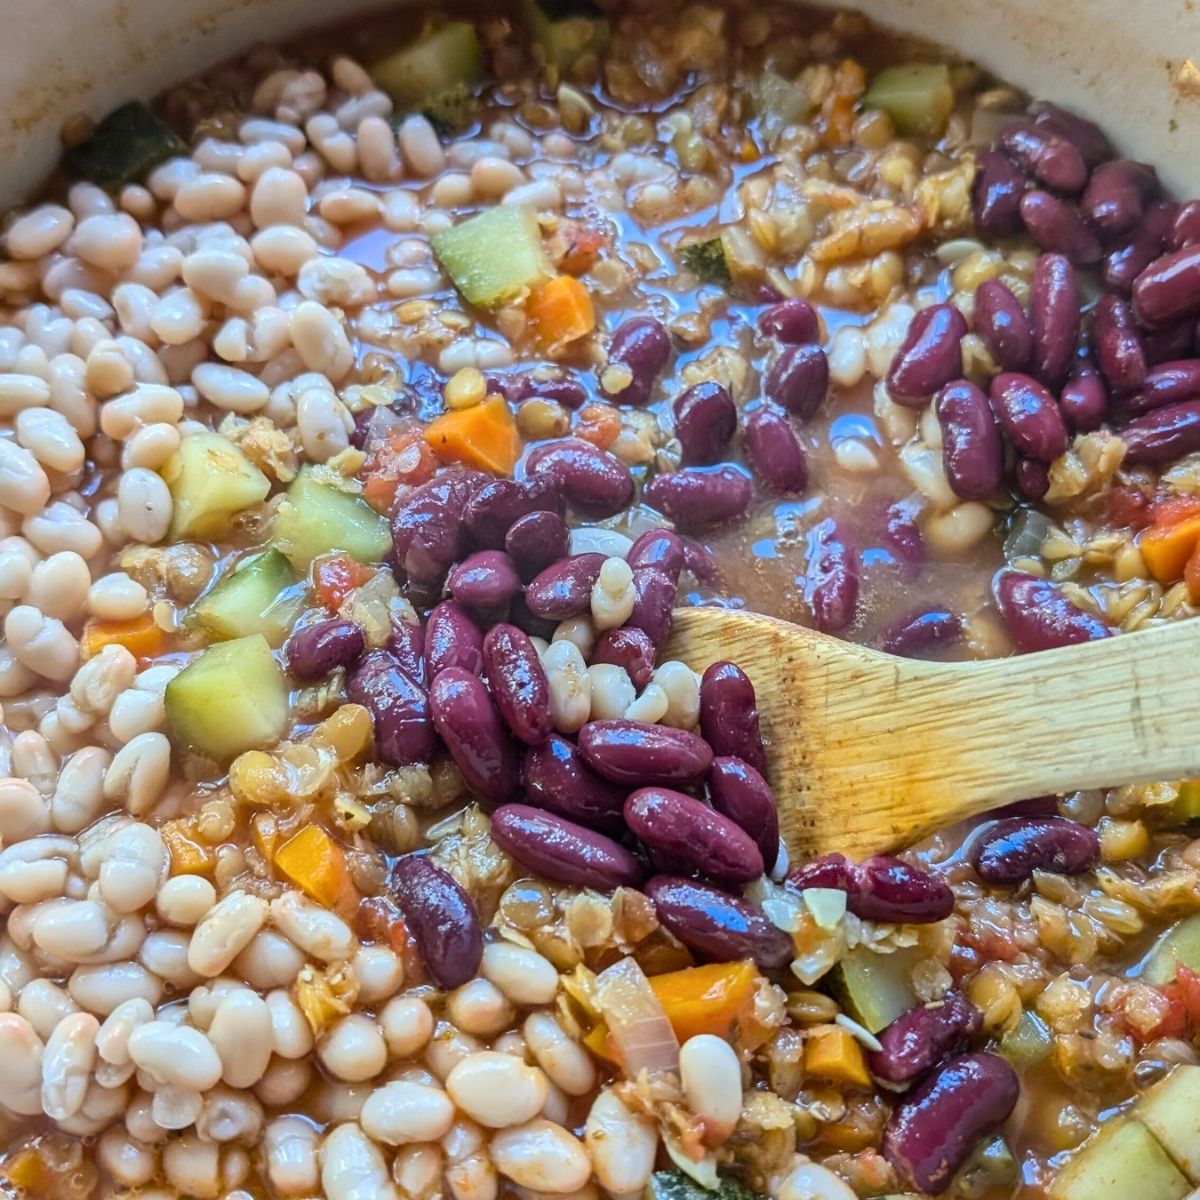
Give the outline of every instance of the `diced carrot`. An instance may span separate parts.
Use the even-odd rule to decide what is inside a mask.
[[[572,275],[558,275],[532,292],[526,304],[526,312],[535,339],[542,350],[548,354],[552,354],[591,332],[596,324],[592,299],[586,287]]]
[[[499,476],[510,476],[521,454],[522,442],[514,417],[504,397],[492,396],[481,403],[465,409],[448,412],[432,421],[424,430],[425,438],[442,461],[459,463],[489,471]]]
[[[765,1040],[765,1033],[754,1020],[755,997],[762,979],[753,962],[748,960],[692,967],[651,977],[650,985],[661,1004],[681,1044],[696,1034],[707,1033],[726,1039],[740,1048],[755,1049]]]
[[[437,461],[419,425],[394,434],[371,452],[364,467],[364,497],[373,508],[386,515],[391,513],[398,491],[402,488],[410,488],[427,482],[436,471]]]
[[[871,1078],[861,1046],[847,1030],[839,1026],[829,1025],[813,1030],[805,1041],[805,1067],[808,1074],[830,1081],[866,1088],[871,1086]]]
[[[86,660],[92,658],[108,645],[122,645],[137,658],[151,658],[163,654],[167,647],[167,635],[155,622],[151,613],[146,613],[139,617],[124,621],[90,621],[85,625],[80,645],[82,657]]]
[[[319,825],[306,825],[274,853],[275,864],[289,880],[324,907],[332,909],[352,889],[343,851]]]
[[[49,1183],[48,1174],[45,1162],[34,1147],[27,1147],[6,1157],[0,1165],[0,1180],[21,1192],[35,1196],[41,1196]]]
[[[571,275],[579,275],[585,273],[594,265],[605,242],[604,236],[596,230],[580,228],[569,235],[568,247],[559,264],[562,271]]]
[[[186,821],[179,820],[166,823],[159,829],[171,858],[171,874],[207,874],[216,867],[216,854],[212,847],[197,840]]]
[[[1194,604],[1200,604],[1200,542],[1184,566],[1183,579],[1186,585],[1190,601]]]
[[[277,820],[273,814],[265,812],[259,812],[254,815],[251,821],[251,833],[254,846],[261,856],[268,861],[273,860],[279,840],[279,833]]]
[[[345,555],[335,555],[318,561],[313,568],[313,581],[317,599],[329,612],[336,612],[350,593],[371,578],[373,571]]]
[[[617,409],[608,404],[589,404],[580,410],[574,436],[591,443],[600,449],[608,449],[621,433],[621,417]]]
[[[1177,517],[1173,515],[1163,519],[1157,518],[1152,526],[1143,532],[1138,543],[1144,561],[1152,576],[1162,584],[1174,583],[1182,577],[1185,566],[1194,553],[1200,538],[1200,515],[1183,516]]]
[[[1173,525],[1191,517],[1200,517],[1200,496],[1172,495],[1156,499],[1149,507],[1149,512],[1155,524]]]

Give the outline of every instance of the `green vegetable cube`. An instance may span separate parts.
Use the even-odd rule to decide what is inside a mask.
[[[485,71],[482,49],[474,26],[465,21],[452,21],[438,28],[428,29],[412,43],[373,65],[369,70],[374,82],[402,105],[426,104],[455,89],[470,89],[483,79]]]
[[[205,432],[187,435],[182,441],[179,450],[161,471],[174,499],[173,517],[169,535],[171,541],[192,538],[214,538],[226,532],[234,515],[263,501],[271,488],[268,479],[235,444],[219,434]]]
[[[434,236],[432,242],[435,255],[465,299],[478,307],[493,308],[545,280],[550,272],[542,249],[540,229],[534,212],[522,207],[502,205],[486,211]]]
[[[189,154],[188,145],[141,101],[132,101],[115,110],[103,119],[88,137],[67,151],[63,159],[71,172],[107,188],[115,188],[130,182],[143,179],[153,168],[170,157]]]
[[[289,633],[302,605],[302,597],[294,591],[296,578],[286,558],[279,550],[273,548],[241,561],[192,607],[188,620],[189,626],[199,630],[213,640],[226,640],[262,633],[272,647],[278,647]]]
[[[890,114],[901,135],[940,135],[956,102],[948,67],[944,64],[908,64],[886,68],[876,75],[862,99],[863,107],[882,109]]]
[[[306,466],[296,477],[277,510],[271,534],[271,541],[287,558],[297,571],[305,571],[314,558],[334,550],[341,551],[360,562],[369,563],[381,561],[387,555],[391,542],[387,521],[360,498],[321,480]]]

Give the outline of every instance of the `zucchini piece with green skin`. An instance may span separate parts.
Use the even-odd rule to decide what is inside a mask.
[[[1002,1035],[999,1045],[999,1051],[1017,1070],[1026,1070],[1045,1060],[1053,1050],[1053,1037],[1044,1022],[1032,1012],[1025,1010],[1015,1026]]]
[[[174,500],[169,541],[215,538],[227,531],[234,515],[263,501],[270,490],[269,480],[232,441],[216,433],[200,432],[184,436],[179,449],[161,471]]]
[[[646,1185],[645,1194],[646,1200],[759,1200],[758,1194],[736,1180],[724,1176],[715,1190],[708,1190],[678,1170],[655,1171]]]
[[[494,308],[546,279],[550,272],[542,247],[540,228],[535,213],[521,206],[501,205],[483,212],[452,228],[433,235],[432,244],[435,255],[467,302],[482,308]]]
[[[108,114],[85,139],[66,152],[64,160],[69,170],[87,180],[110,189],[141,180],[155,167],[170,157],[189,154],[188,144],[140,101],[131,101]]]
[[[881,109],[889,113],[899,133],[903,135],[938,135],[942,133],[956,101],[948,67],[944,64],[917,64],[888,67],[876,74],[862,98],[864,108]]]
[[[392,546],[387,521],[359,497],[324,482],[307,465],[297,475],[277,509],[269,540],[288,560],[297,572],[304,572],[315,558],[335,549],[362,563],[380,562]]]
[[[849,1015],[875,1035],[919,1002],[911,983],[911,971],[921,957],[916,949],[900,949],[886,955],[860,948],[849,952],[836,966],[830,976],[830,988],[841,1000]]]
[[[547,66],[555,69],[561,76],[585,55],[600,54],[608,44],[610,33],[609,22],[602,12],[587,0],[563,3],[552,0],[528,0],[525,9],[527,22],[535,44],[541,49]]]
[[[374,82],[399,105],[418,108],[431,104],[444,95],[460,89],[470,92],[485,76],[485,64],[482,50],[474,25],[463,21],[452,21],[438,27],[428,28],[414,41],[370,67],[369,72]]]
[[[1192,1185],[1200,1183],[1200,1066],[1178,1065],[1163,1079],[1143,1095],[1134,1106],[1132,1115],[1149,1129],[1175,1164],[1188,1178]]]
[[[756,111],[763,131],[771,138],[786,128],[799,125],[805,122],[814,108],[811,98],[805,90],[777,73],[768,70],[761,73],[754,86]]]
[[[1160,987],[1175,981],[1180,963],[1194,972],[1200,972],[1200,913],[1179,920],[1160,935],[1142,962],[1139,977],[1144,982],[1153,986]]]
[[[1111,1119],[1071,1157],[1055,1178],[1048,1193],[1052,1200],[1161,1200],[1182,1200],[1190,1192],[1190,1185],[1146,1126],[1128,1116]]]
[[[732,276],[723,239],[719,236],[681,246],[680,255],[685,265],[701,282],[727,287],[732,285]]]
[[[278,647],[285,640],[303,604],[302,597],[292,591],[296,583],[296,577],[284,555],[277,549],[272,548],[240,562],[207,593],[194,604],[187,619],[188,626],[216,641],[262,634],[272,647]]]
[[[176,743],[223,764],[248,749],[269,747],[278,741],[287,728],[290,711],[288,683],[265,638],[260,634],[217,644],[200,653],[166,687],[164,704],[168,728]]]

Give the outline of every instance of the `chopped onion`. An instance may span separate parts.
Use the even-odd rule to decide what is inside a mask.
[[[801,895],[804,902],[819,927],[824,930],[836,929],[847,910],[847,895],[844,890],[825,888],[808,888],[802,890]]]
[[[616,1054],[627,1077],[634,1079],[644,1070],[651,1074],[678,1070],[679,1045],[669,1020],[643,972],[634,959],[627,958],[602,971],[595,979],[595,1002],[608,1027]]]

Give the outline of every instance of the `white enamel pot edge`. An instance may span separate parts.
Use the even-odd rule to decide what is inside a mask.
[[[1170,186],[1183,196],[1200,195],[1200,3],[1190,0],[960,0],[840,0],[888,25],[949,45],[1035,95],[1050,99],[1100,120],[1124,152],[1154,163]],[[66,118],[81,111],[98,116],[132,96],[144,97],[258,41],[278,39],[331,17],[330,5],[319,0],[52,0],[38,5],[22,0],[0,0],[5,45],[0,74],[0,207],[20,201],[43,178],[58,154],[58,132]],[[336,11],[342,17],[363,6],[346,3]]]

